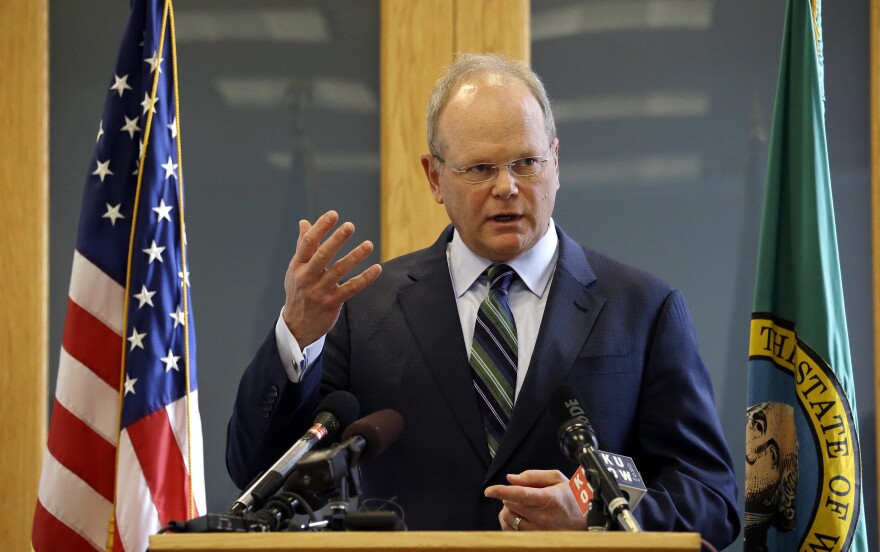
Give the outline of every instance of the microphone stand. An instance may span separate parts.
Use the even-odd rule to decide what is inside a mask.
[[[289,525],[287,531],[305,531],[316,530],[339,531],[355,530],[362,531],[385,530],[400,530],[404,528],[402,522],[395,512],[362,512],[349,509],[351,499],[360,497],[361,491],[359,462],[365,447],[365,440],[353,438],[328,449],[312,452],[304,457],[284,486],[284,490],[294,490],[314,497],[329,498],[327,505],[331,513],[323,519],[303,525]]]
[[[586,516],[587,530],[591,532],[603,532],[609,529],[609,523],[606,506],[601,496],[601,489],[598,483],[598,475],[594,469],[585,470],[586,479],[593,490],[593,495],[589,503],[588,511]]]

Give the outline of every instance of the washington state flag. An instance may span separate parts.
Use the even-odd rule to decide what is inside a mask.
[[[862,472],[851,361],[838,254],[824,122],[823,54],[820,0],[788,0],[778,86],[774,111],[757,267],[755,299],[750,331],[745,484],[745,551],[867,551],[861,479]]]

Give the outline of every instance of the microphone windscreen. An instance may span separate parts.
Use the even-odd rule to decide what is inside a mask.
[[[561,384],[554,391],[551,397],[549,408],[560,425],[557,435],[563,450],[568,457],[575,461],[576,442],[570,440],[571,436],[576,436],[581,443],[591,444],[594,449],[598,447],[596,435],[588,418],[585,404],[581,399],[579,393],[570,384]]]
[[[338,421],[340,428],[346,428],[358,417],[360,408],[359,403],[355,396],[348,392],[343,390],[338,390],[330,393],[320,402],[316,410],[317,413],[326,412],[332,414]]]
[[[363,437],[365,441],[365,447],[361,454],[361,460],[368,460],[377,456],[381,453],[391,444],[396,441],[404,425],[403,418],[397,411],[390,409],[385,409],[373,413],[349,425],[342,435],[343,442],[352,437],[357,436]]]
[[[556,388],[552,394],[549,406],[552,414],[559,424],[563,424],[574,418],[589,423],[586,413],[586,409],[583,402],[580,398],[579,393],[569,384],[563,383]]]

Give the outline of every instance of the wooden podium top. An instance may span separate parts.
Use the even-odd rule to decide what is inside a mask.
[[[204,551],[246,552],[257,551],[280,551],[295,550],[299,552],[356,551],[372,551],[415,552],[441,550],[452,552],[534,551],[569,552],[573,550],[584,551],[641,551],[694,552],[700,550],[700,536],[696,533],[660,533],[656,532],[634,533],[611,532],[607,533],[563,532],[412,532],[330,532],[308,533],[218,533],[154,535],[150,537],[150,552],[172,551],[179,552]]]

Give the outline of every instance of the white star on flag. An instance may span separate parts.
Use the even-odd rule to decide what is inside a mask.
[[[101,120],[99,124],[99,130],[96,139],[96,144],[100,139],[103,134],[104,134],[103,125],[103,120]]]
[[[167,372],[173,369],[179,371],[179,366],[178,368],[177,361],[182,357],[178,356],[174,356],[172,350],[169,348],[167,356],[160,359],[165,365],[165,371]]]
[[[136,132],[140,132],[141,128],[137,125],[139,118],[135,117],[134,119],[130,119],[126,116],[124,116],[126,123],[120,130],[121,131],[130,133],[130,137],[133,141],[135,131]]]
[[[107,175],[115,175],[109,168],[110,160],[102,162],[96,160],[97,166],[96,170],[91,175],[98,175],[102,183]]]
[[[171,136],[172,140],[176,139],[177,135],[177,129],[176,116],[175,116],[171,123],[167,125],[171,133]]]
[[[167,163],[160,166],[165,169],[165,180],[172,176],[176,176],[176,171],[179,165],[172,162],[172,159],[169,155]]]
[[[177,306],[176,311],[172,313],[169,313],[169,315],[174,321],[174,328],[176,328],[180,325],[183,325],[185,322],[185,312],[181,311],[180,306]]]
[[[105,204],[107,208],[107,212],[102,215],[102,218],[106,218],[110,219],[112,226],[116,226],[115,225],[116,220],[121,218],[124,219],[125,217],[120,213],[121,203],[114,206],[112,206],[108,203]]]
[[[179,277],[182,281],[181,284],[182,286],[184,281],[188,287],[190,286],[189,275],[190,275],[189,271],[181,271],[177,273]]]
[[[121,98],[125,90],[132,90],[132,87],[127,84],[128,75],[126,74],[120,78],[118,75],[114,75],[115,82],[113,86],[109,89],[118,91],[119,97]]]
[[[126,378],[124,384],[124,388],[125,390],[124,395],[130,394],[136,394],[134,387],[134,384],[137,382],[138,378],[132,378],[126,373]]]
[[[142,333],[137,332],[136,328],[133,328],[131,336],[126,339],[131,342],[131,346],[130,351],[133,351],[136,347],[144,349],[143,340],[147,334],[146,332]]]
[[[155,105],[159,100],[158,96],[151,101],[149,94],[145,92],[144,99],[141,103],[143,110],[143,114],[146,114],[148,111],[155,114]]]
[[[142,285],[142,289],[140,293],[132,295],[133,297],[139,300],[139,308],[142,308],[146,303],[153,308],[152,296],[157,293],[154,291],[148,291],[145,285]]]
[[[161,64],[164,59],[159,57],[158,50],[156,50],[151,58],[145,58],[144,61],[149,64],[151,68],[150,71],[151,73],[156,71],[157,67],[160,74],[162,71]]]
[[[157,246],[155,240],[153,240],[150,248],[144,249],[142,251],[150,256],[148,264],[152,264],[151,263],[158,258],[159,262],[164,262],[161,255],[166,248],[167,247],[161,246]]]
[[[170,223],[171,221],[169,214],[172,209],[173,211],[173,206],[168,206],[164,203],[164,199],[160,199],[160,205],[151,209],[158,214],[157,223],[163,219],[167,219]]]

